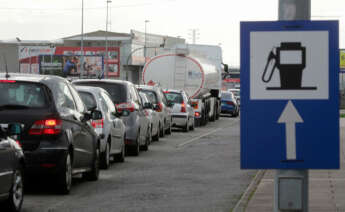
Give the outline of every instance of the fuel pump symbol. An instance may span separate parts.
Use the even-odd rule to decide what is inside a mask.
[[[275,69],[279,69],[280,79],[280,87],[266,87],[267,90],[316,90],[318,87],[302,87],[302,82],[303,70],[306,66],[306,48],[302,46],[300,42],[281,42],[280,47],[276,47],[276,55],[272,49],[268,56],[267,62],[262,76],[262,81],[266,83],[270,82],[274,73]],[[274,62],[271,70],[268,76],[267,72],[268,67],[272,64],[272,60]]]

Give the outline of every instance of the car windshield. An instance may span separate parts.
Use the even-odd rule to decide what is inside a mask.
[[[232,96],[233,94],[229,92],[225,93],[222,93],[221,96],[222,99],[232,99]]]
[[[232,93],[236,96],[240,96],[240,91],[238,90],[231,90]]]
[[[174,103],[182,104],[183,102],[183,98],[181,93],[171,92],[166,92],[165,95],[168,100]]]
[[[156,95],[154,91],[153,91],[142,89],[139,88],[140,91],[146,94],[147,97],[151,103],[156,104],[158,103],[158,100]]]
[[[93,95],[90,93],[82,91],[78,91],[79,94],[84,103],[88,109],[97,107],[97,104],[95,100]]]
[[[47,98],[42,84],[37,83],[27,82],[11,81],[2,81],[0,84],[0,107],[14,108],[18,109],[37,108],[41,108],[47,106]]]
[[[77,82],[74,84],[79,85],[85,85],[95,87],[100,87],[104,89],[109,93],[112,100],[115,104],[119,104],[122,103],[127,102],[127,94],[126,90],[125,85],[118,83],[107,83],[99,82],[101,83],[95,82]]]

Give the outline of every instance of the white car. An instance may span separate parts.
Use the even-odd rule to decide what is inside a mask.
[[[169,89],[165,91],[165,94],[169,102],[173,103],[172,112],[172,123],[173,127],[175,127],[182,128],[186,133],[190,130],[194,130],[194,108],[190,105],[187,94],[182,90],[175,90]]]
[[[110,165],[110,156],[114,156],[114,159],[120,162],[124,162],[125,158],[125,126],[121,118],[122,115],[126,116],[125,112],[118,112],[107,91],[102,88],[97,87],[81,86],[76,86],[77,90],[84,103],[88,109],[92,108],[101,111],[102,115],[102,119],[92,120],[92,125],[95,129],[96,132],[101,139],[100,149],[101,153],[100,164],[103,169],[108,169]]]
[[[232,92],[234,95],[237,101],[238,106],[240,106],[240,89],[234,88],[232,89],[228,89],[228,91]]]

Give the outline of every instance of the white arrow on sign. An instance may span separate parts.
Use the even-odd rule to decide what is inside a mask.
[[[286,154],[287,160],[296,160],[296,131],[295,124],[298,123],[303,123],[303,120],[299,114],[297,110],[291,101],[292,100],[289,100],[278,121],[278,123],[285,123],[286,127]]]

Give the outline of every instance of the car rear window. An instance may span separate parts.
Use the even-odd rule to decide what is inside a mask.
[[[92,108],[97,107],[97,104],[95,99],[93,95],[90,93],[82,91],[78,91],[79,94],[82,100],[88,109]]]
[[[100,87],[104,89],[109,93],[112,100],[115,104],[119,104],[122,103],[127,102],[127,93],[126,86],[122,84],[118,83],[106,83],[88,82],[77,82],[73,84],[80,85],[85,85],[95,87]]]
[[[222,99],[232,99],[232,95],[234,94],[231,93],[222,93],[221,96]]]
[[[181,93],[170,92],[166,92],[165,95],[168,100],[174,103],[182,104],[183,102],[183,97]]]
[[[158,99],[154,91],[147,90],[138,88],[138,90],[139,90],[144,93],[145,93],[147,97],[152,104],[156,104],[158,103]]]
[[[47,97],[42,84],[29,82],[9,81],[0,81],[0,106],[23,106],[27,108],[42,108],[47,106]]]

